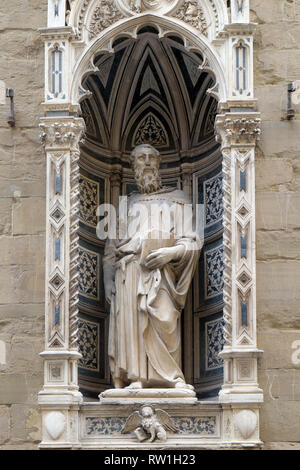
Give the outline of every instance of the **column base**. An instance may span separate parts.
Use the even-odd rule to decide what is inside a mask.
[[[224,386],[219,393],[219,403],[227,403],[246,404],[250,403],[255,404],[263,404],[264,400],[263,390],[262,390],[257,387],[241,387],[238,385],[234,385],[230,386]]]
[[[39,393],[38,400],[42,414],[42,441],[39,446],[39,448],[48,448],[65,449],[80,448],[81,446],[79,440],[79,426],[78,428],[80,406],[83,401],[81,392],[62,390],[60,391],[43,391]]]

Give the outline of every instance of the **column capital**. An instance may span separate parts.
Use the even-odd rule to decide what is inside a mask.
[[[45,150],[69,150],[76,146],[77,146],[83,135],[85,128],[84,119],[76,117],[66,116],[64,117],[45,117],[41,118],[39,126],[41,130],[41,140],[45,147]]]
[[[217,116],[215,125],[216,131],[216,138],[219,143],[221,143],[222,149],[234,147],[255,147],[258,140],[259,140],[261,133],[261,122],[260,113],[254,112],[231,112]]]
[[[114,173],[111,175],[110,179],[112,188],[117,187],[119,187],[121,183],[122,178],[121,174],[121,170],[119,169],[113,169]]]

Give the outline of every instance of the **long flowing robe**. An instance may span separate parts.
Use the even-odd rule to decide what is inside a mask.
[[[109,241],[106,245],[104,261],[105,286],[109,279],[114,280],[115,292],[111,299],[109,338],[109,355],[111,372],[114,379],[121,379],[125,386],[136,381],[141,381],[144,387],[174,387],[178,381],[185,380],[181,368],[181,339],[180,318],[200,254],[200,241],[196,234],[190,232],[170,242],[163,239],[148,242],[149,235],[139,233],[138,237],[126,235],[123,240]],[[184,192],[172,189],[164,189],[148,196],[139,194],[130,199],[129,208],[136,204],[145,204],[148,208],[153,204],[172,206],[176,210],[171,213],[171,234],[183,222],[177,218],[182,217],[182,212],[177,210],[190,203]],[[178,262],[171,262],[160,269],[148,269],[144,266],[145,246],[155,249],[171,245],[184,245],[184,254]]]

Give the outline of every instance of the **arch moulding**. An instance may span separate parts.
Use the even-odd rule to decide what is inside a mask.
[[[78,386],[78,302],[79,298],[78,285],[79,172],[80,142],[84,133],[85,125],[80,113],[80,102],[90,93],[81,86],[83,78],[97,70],[93,61],[96,53],[113,54],[113,42],[122,36],[136,38],[140,28],[146,25],[156,26],[160,38],[175,34],[183,39],[186,50],[199,52],[203,58],[201,69],[210,72],[215,79],[215,86],[207,91],[218,100],[218,113],[215,124],[216,137],[221,145],[223,156],[224,254],[224,329],[225,345],[221,355],[224,362],[224,382],[217,401],[197,403],[197,409],[167,404],[168,413],[180,423],[196,416],[199,430],[172,435],[163,446],[182,448],[210,446],[215,448],[259,446],[259,409],[264,398],[257,380],[257,361],[262,352],[257,349],[256,318],[255,185],[255,147],[260,134],[260,115],[257,111],[253,85],[253,36],[256,26],[249,22],[249,0],[231,0],[229,9],[225,0],[48,0],[48,27],[40,30],[45,43],[45,94],[40,124],[47,161],[46,284],[46,304],[45,348],[41,355],[44,359],[44,386],[38,397],[43,419],[43,433],[42,448],[137,448],[134,436],[120,436],[122,424],[132,411],[127,406],[115,407],[84,402]],[[155,448],[155,444],[143,444],[143,448]],[[115,429],[111,424],[113,418],[116,425]]]

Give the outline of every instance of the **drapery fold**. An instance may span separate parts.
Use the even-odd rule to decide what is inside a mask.
[[[185,381],[181,368],[181,312],[184,307],[189,288],[198,262],[201,247],[197,234],[190,234],[172,242],[174,246],[183,245],[185,249],[182,258],[177,262],[172,262],[160,269],[149,270],[142,264],[143,245],[146,241],[149,246],[149,240],[145,241],[140,234],[138,239],[130,238],[120,241],[109,241],[106,245],[104,261],[104,274],[107,285],[113,280],[115,288],[111,300],[109,339],[109,355],[111,372],[114,379],[119,379],[126,385],[136,381],[141,381],[144,387],[174,387],[178,381]],[[170,190],[157,195],[160,202],[166,204],[183,204],[189,202],[183,192],[176,190]],[[165,240],[154,240],[153,245],[156,249],[167,246]],[[171,223],[171,232],[175,229],[177,212],[175,209]],[[152,197],[150,203],[156,202],[156,198]]]

